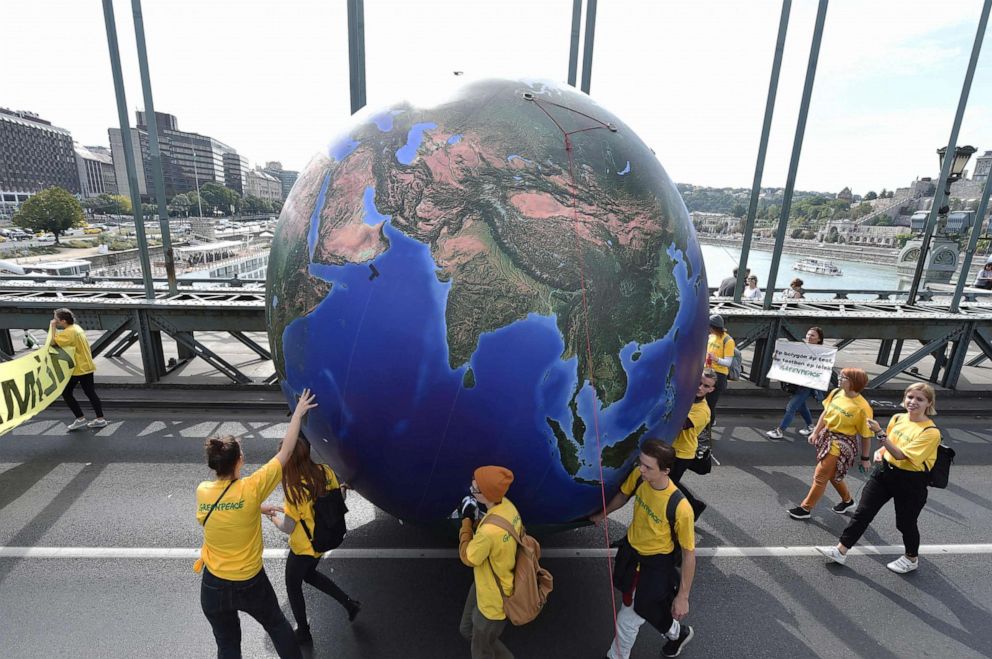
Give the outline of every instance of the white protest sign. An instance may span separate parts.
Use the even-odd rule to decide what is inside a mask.
[[[778,339],[776,342],[772,365],[768,374],[768,378],[822,391],[829,389],[831,373],[836,357],[837,349],[815,344]]]

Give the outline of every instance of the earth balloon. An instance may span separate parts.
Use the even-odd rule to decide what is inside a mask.
[[[350,125],[306,166],[285,203],[273,241],[268,269],[266,305],[270,343],[283,390],[290,401],[306,386],[315,391],[319,407],[309,413],[304,429],[315,451],[369,501],[400,519],[426,523],[447,518],[468,490],[475,467],[492,464],[508,467],[516,476],[508,494],[528,524],[552,524],[583,518],[601,507],[600,476],[610,499],[635,463],[640,441],[654,436],[671,442],[680,430],[696,390],[707,338],[708,294],[701,253],[681,197],[652,150],[622,120],[584,94],[550,82],[491,80],[471,84],[437,105],[422,108],[405,101],[352,116]]]

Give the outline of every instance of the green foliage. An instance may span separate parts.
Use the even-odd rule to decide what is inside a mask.
[[[189,196],[183,192],[174,196],[168,203],[168,209],[170,216],[177,217],[187,217],[192,204]]]
[[[246,214],[254,214],[273,213],[277,211],[275,203],[270,200],[264,199],[251,195],[246,195],[242,201],[242,212]]]
[[[896,244],[900,249],[904,247],[908,241],[913,238],[913,234],[901,234],[897,235],[894,239]]]
[[[34,233],[44,231],[53,233],[58,244],[60,235],[72,227],[85,225],[85,216],[79,201],[70,193],[61,187],[50,187],[32,196],[22,204],[11,220],[14,225],[26,228]]]
[[[122,195],[113,195],[104,193],[96,197],[87,199],[83,203],[84,207],[96,214],[111,214],[126,215],[132,213],[132,205],[130,199]]]
[[[216,211],[220,211],[223,214],[230,214],[239,210],[241,206],[241,197],[237,192],[217,183],[210,182],[205,184],[200,187],[200,196],[205,214],[212,214]]]
[[[60,243],[65,247],[77,249],[84,249],[91,248],[95,246],[95,242],[84,240],[74,239]]]
[[[746,217],[747,211],[747,205],[739,201],[735,202],[731,209],[730,214],[737,218],[742,218]]]
[[[878,195],[877,193],[873,191],[869,191],[864,197],[865,202],[866,201],[870,201],[878,199]]]

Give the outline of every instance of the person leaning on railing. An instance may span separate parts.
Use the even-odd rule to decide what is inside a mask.
[[[988,290],[992,290],[992,261],[986,263],[983,269],[978,274],[973,286],[979,288]]]

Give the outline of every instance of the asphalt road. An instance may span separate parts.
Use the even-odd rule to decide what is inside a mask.
[[[979,657],[992,655],[992,493],[988,478],[992,449],[986,419],[946,418],[940,424],[959,455],[948,490],[933,490],[920,521],[924,545],[942,545],[923,552],[921,570],[903,577],[884,568],[897,554],[851,556],[846,567],[828,566],[808,548],[832,544],[847,520],[829,511],[837,496],[830,491],[810,522],[791,521],[783,511],[804,495],[812,473],[813,451],[803,440],[771,442],[759,434],[775,420],[724,416],[727,428],[714,451],[722,464],[706,477],[690,475],[687,484],[711,505],[699,523],[701,557],[691,600],[690,622],[698,633],[682,656],[857,657]],[[216,413],[121,412],[106,430],[65,434],[62,416],[50,412],[0,439],[0,553],[11,547],[135,549],[137,556],[36,558],[0,556],[0,657],[212,657],[215,645],[198,605],[199,579],[190,568],[202,535],[193,517],[192,494],[197,483],[210,475],[202,460],[202,438],[221,431],[244,435],[248,461],[259,464],[272,455],[286,425],[280,413],[242,413],[237,422],[221,422]],[[334,601],[307,590],[315,657],[468,657],[468,647],[456,631],[471,573],[452,554],[456,539],[401,523],[358,498],[353,498],[346,557],[329,557],[320,568],[365,607],[353,625]],[[504,641],[519,658],[601,658],[612,638],[611,592],[602,529],[586,527],[541,538],[551,557],[543,562],[555,574],[555,590],[546,611],[531,625],[506,630]],[[889,506],[862,540],[867,548],[901,544]],[[244,656],[274,656],[271,644],[259,626],[246,618],[242,623]],[[631,656],[657,657],[662,644],[657,632],[645,627]],[[274,556],[264,562],[287,616],[291,616],[282,583],[283,559]],[[614,515],[609,534],[618,539],[630,514],[630,506]],[[286,548],[282,535],[265,524],[266,548]],[[747,548],[760,556],[724,556],[714,548]],[[164,558],[139,548],[179,548],[180,557]],[[852,488],[857,494],[863,480],[853,475]]]

